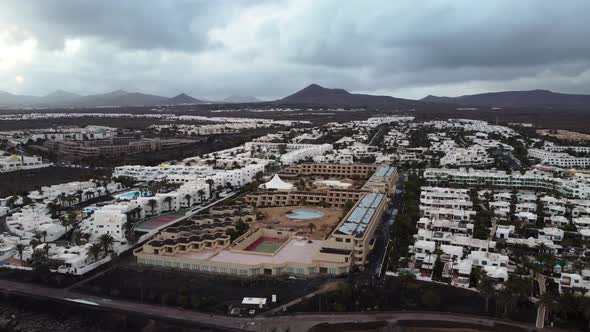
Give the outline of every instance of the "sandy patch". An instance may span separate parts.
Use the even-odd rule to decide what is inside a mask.
[[[339,209],[314,207],[312,206],[289,206],[287,207],[281,207],[261,208],[257,209],[264,214],[264,218],[253,223],[253,227],[263,227],[270,226],[280,228],[291,228],[296,230],[302,235],[310,236],[313,239],[321,240],[326,238],[343,217],[343,210]],[[296,209],[317,210],[323,212],[324,216],[316,219],[298,220],[288,218],[287,214]],[[314,224],[313,228],[310,224]]]
[[[563,140],[578,141],[590,141],[590,135],[581,133],[564,130],[542,129],[537,130],[537,134],[542,135],[547,135],[555,137]]]

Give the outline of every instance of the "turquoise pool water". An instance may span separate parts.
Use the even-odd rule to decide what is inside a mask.
[[[324,216],[324,213],[320,211],[316,210],[301,209],[297,209],[292,211],[288,215],[287,213],[287,217],[291,219],[300,219],[304,220],[313,219],[319,218]]]
[[[115,198],[123,200],[129,200],[133,199],[137,197],[144,196],[148,196],[149,194],[149,192],[142,192],[136,191],[132,191],[130,192],[129,192],[121,194],[115,196]]]

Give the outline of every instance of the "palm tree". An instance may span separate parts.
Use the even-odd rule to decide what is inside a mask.
[[[76,220],[77,214],[73,211],[68,212],[68,213],[66,218],[62,220],[62,224],[66,229],[66,234],[68,231],[68,227],[74,224]]]
[[[55,217],[57,213],[58,207],[55,203],[51,202],[50,202],[48,203],[47,203],[46,207],[49,213],[52,218],[56,218]]]
[[[169,210],[170,212],[171,208],[172,197],[168,196],[166,196],[163,201],[168,204],[168,212]]]
[[[72,234],[72,242],[77,245],[79,245],[82,237],[82,235],[81,231],[76,229]]]
[[[42,236],[43,240],[43,242],[46,242],[46,237],[48,234],[47,235],[47,231],[44,230],[39,234]]]
[[[104,251],[105,256],[108,255],[108,252],[111,251],[114,245],[114,241],[113,237],[109,234],[108,233],[106,234],[102,234],[99,238],[99,243],[102,248]]]
[[[37,274],[44,274],[49,272],[49,259],[48,254],[46,250],[34,250],[32,255],[31,258],[33,269]]]
[[[28,246],[24,244],[20,243],[19,243],[17,244],[16,244],[15,248],[17,251],[19,256],[21,267],[23,264],[23,253],[26,249]]]
[[[60,202],[62,207],[65,206],[66,196],[67,195],[63,192],[58,195],[58,198]]]
[[[83,193],[85,193],[81,190],[77,190],[76,193],[76,194],[78,197],[78,203],[81,203],[82,201]]]
[[[37,247],[41,242],[38,238],[34,237],[30,240],[29,244],[33,249]]]
[[[68,206],[72,206],[72,204],[75,200],[76,202],[76,197],[72,195],[67,195],[66,198],[65,198],[68,204]]]
[[[129,241],[133,240],[133,229],[135,225],[135,224],[133,221],[129,220],[123,224],[123,228],[125,235],[125,236]]]
[[[188,194],[185,194],[184,198],[187,202],[187,207],[190,207],[191,205],[191,200],[192,196],[191,195],[187,193]]]
[[[478,290],[485,299],[485,309],[486,315],[489,311],[489,301],[495,294],[494,280],[486,274],[485,270],[479,269],[477,287]]]
[[[153,199],[150,199],[148,202],[149,207],[150,205],[151,211],[151,215],[154,215],[155,208],[157,204],[157,200]]]
[[[16,198],[14,196],[10,196],[10,198],[9,196],[5,203],[7,207],[9,207],[11,210],[14,206],[16,201]]]
[[[545,315],[544,319],[549,316],[550,312],[558,309],[558,304],[556,296],[551,292],[544,292],[546,293],[540,295],[536,304],[538,306],[536,307],[544,306],[545,308]]]
[[[503,317],[506,317],[510,311],[512,307],[516,305],[517,298],[516,294],[506,287],[503,287],[498,293],[498,302],[502,304],[504,309],[503,310]]]
[[[95,261],[98,261],[99,257],[102,252],[103,249],[100,243],[93,243],[88,249],[88,254],[92,256],[92,258],[93,256]]]
[[[207,179],[205,182],[208,184],[209,188],[210,196],[213,190],[214,180],[212,179]]]
[[[205,192],[203,189],[199,189],[197,192],[198,196],[199,194],[200,202],[202,202],[204,198]]]

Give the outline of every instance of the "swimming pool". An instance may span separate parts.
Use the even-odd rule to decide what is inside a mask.
[[[296,209],[287,214],[287,217],[291,219],[303,219],[301,220],[315,219],[320,218],[324,216],[324,213],[320,211],[316,210],[302,209]]]
[[[122,200],[129,200],[142,196],[147,196],[151,193],[148,192],[132,191],[129,192],[121,194],[115,196],[115,198]]]

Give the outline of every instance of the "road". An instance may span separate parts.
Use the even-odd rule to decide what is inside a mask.
[[[368,145],[373,145],[375,140],[383,135],[383,133],[387,126],[381,125],[371,139]]]
[[[537,328],[543,328],[545,324],[546,310],[546,308],[544,304],[540,304],[537,310],[536,325]],[[540,295],[543,295],[546,291],[546,282],[545,277],[544,275],[539,273],[537,276],[537,279],[539,286]]]
[[[214,315],[171,307],[131,302],[123,300],[105,298],[37,285],[4,280],[0,280],[0,292],[21,295],[36,298],[45,298],[72,303],[87,308],[94,308],[100,310],[112,310],[125,313],[133,313],[155,318],[175,320],[202,326],[214,326],[226,328],[230,330],[265,331],[273,331],[277,332],[286,331],[306,331],[313,326],[322,323],[345,323],[379,321],[397,322],[410,320],[415,321],[450,322],[466,324],[473,324],[486,327],[493,327],[498,323],[517,328],[533,331],[534,327],[528,324],[484,317],[434,312],[377,312],[345,313],[339,314],[333,313],[301,314],[267,317],[243,318]],[[556,329],[544,329],[550,331],[559,331]]]
[[[493,154],[493,155],[498,157],[500,158],[509,165],[512,171],[520,171],[522,168],[521,162],[515,157],[514,156],[511,151],[509,151],[501,149],[496,149]]]
[[[371,257],[368,270],[375,275],[379,277],[382,277],[382,272],[385,262],[391,229],[396,217],[401,200],[401,197],[403,192],[403,188],[404,181],[401,176],[395,193],[388,208],[387,212],[378,228],[376,232],[379,236],[375,244]]]

